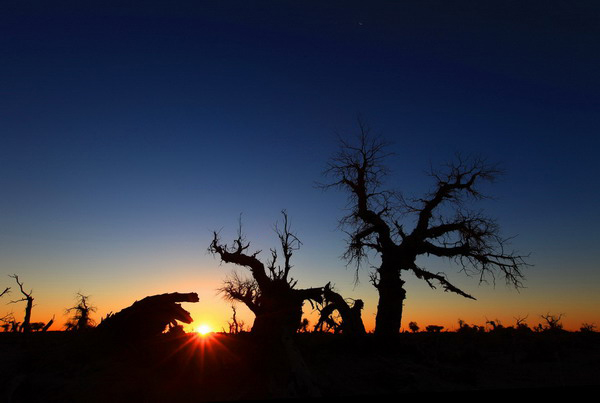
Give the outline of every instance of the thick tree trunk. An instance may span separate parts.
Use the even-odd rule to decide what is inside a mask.
[[[398,270],[390,265],[382,265],[379,271],[380,277],[377,287],[379,292],[379,300],[376,318],[375,335],[387,337],[397,335],[400,331],[403,309],[403,304],[406,297],[406,293],[403,287],[404,283],[401,279]]]
[[[277,284],[269,284],[263,287],[258,310],[254,311],[256,317],[252,329],[252,333],[262,335],[273,333],[278,336],[287,336],[295,334],[298,330],[301,324],[302,316],[302,308],[305,300],[312,300],[318,302],[322,302],[322,288],[298,289],[300,290],[290,288],[288,284],[286,282]]]
[[[268,302],[264,301],[261,307],[261,312],[257,313],[251,332],[260,336],[266,335],[280,337],[286,335],[290,335],[295,333],[300,325],[301,321],[303,301],[291,297],[285,300],[279,299],[273,299]]]
[[[301,323],[302,311],[305,290],[287,290],[269,290],[275,294],[263,294],[260,306],[260,312],[256,312],[256,317],[251,332],[256,337],[261,361],[266,369],[265,375],[270,398],[309,398],[320,397],[320,392],[314,384],[311,373],[306,364],[293,338]]]

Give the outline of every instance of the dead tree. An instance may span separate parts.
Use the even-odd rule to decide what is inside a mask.
[[[559,332],[563,330],[563,326],[561,322],[561,320],[564,315],[565,314],[553,315],[552,315],[548,313],[545,315],[540,315],[540,316],[546,323],[547,324],[543,327],[545,331],[554,332]]]
[[[0,325],[4,332],[9,332],[12,328],[15,321],[14,314],[11,312],[7,314],[0,318],[0,322],[2,322],[2,325]]]
[[[319,320],[315,326],[315,330],[322,330],[323,324],[327,324],[331,329],[332,327],[335,333],[340,333],[348,335],[358,335],[367,334],[361,316],[361,312],[364,306],[363,301],[359,299],[354,301],[351,307],[342,296],[333,290],[329,283],[325,287],[323,292],[325,305],[320,311],[320,316]],[[339,324],[331,317],[336,310],[342,319]]]
[[[65,314],[72,314],[73,316],[69,319],[65,325],[65,329],[68,331],[79,331],[91,328],[95,326],[95,321],[90,317],[90,313],[96,311],[97,307],[89,304],[89,297],[79,292],[76,295],[76,305],[65,310]]]
[[[487,198],[479,189],[482,182],[492,182],[502,172],[482,159],[464,159],[459,156],[442,170],[429,172],[434,182],[433,190],[422,198],[406,199],[397,192],[385,189],[383,183],[389,172],[384,162],[389,155],[388,144],[370,134],[366,126],[360,122],[360,134],[356,145],[341,139],[340,151],[332,157],[323,175],[333,180],[319,186],[324,189],[337,188],[348,193],[348,214],[339,221],[348,236],[348,245],[344,256],[348,263],[356,265],[356,280],[358,271],[370,254],[380,257],[380,264],[371,275],[371,282],[377,288],[379,295],[375,331],[376,335],[393,335],[399,333],[406,294],[402,272],[410,272],[433,288],[440,285],[443,290],[471,299],[475,298],[450,283],[445,274],[432,272],[416,264],[417,257],[424,255],[450,259],[456,262],[465,274],[478,276],[480,283],[500,272],[510,286],[522,287],[522,269],[526,264],[524,256],[506,250],[508,240],[500,236],[499,227],[494,220],[478,212],[470,211],[467,203]]]
[[[188,324],[193,322],[191,314],[180,306],[179,302],[198,302],[199,298],[197,293],[168,293],[164,294],[151,296],[146,297],[139,301],[135,301],[132,305],[114,314],[110,313],[104,318],[96,328],[101,333],[107,334],[118,338],[135,340],[159,335],[164,332],[167,327],[177,328],[177,320]]]
[[[240,320],[237,319],[237,311],[235,305],[231,305],[232,313],[231,321],[228,322],[229,329],[229,333],[232,334],[238,334],[245,331],[244,327],[245,325],[244,321]]]
[[[52,325],[54,322],[54,318],[55,320],[54,314],[52,318],[41,330],[42,332],[46,332]]]
[[[275,231],[278,236],[283,254],[283,261],[281,266],[277,261],[279,257],[277,249],[271,249],[271,259],[264,263],[257,257],[260,251],[252,253],[247,252],[251,244],[244,239],[240,222],[238,234],[231,247],[226,244],[222,243],[218,233],[214,232],[212,241],[208,249],[213,254],[219,256],[222,262],[234,264],[248,268],[252,278],[242,277],[235,271],[226,279],[220,291],[227,300],[243,302],[254,314],[255,319],[251,332],[255,334],[276,336],[294,334],[301,324],[302,308],[304,301],[322,302],[322,288],[295,289],[297,281],[290,277],[291,263],[291,258],[294,252],[300,248],[301,243],[297,236],[291,232],[287,213],[282,211],[284,219],[283,228],[275,227]]]
[[[32,311],[34,298],[32,296],[32,289],[27,293],[23,287],[23,283],[19,281],[19,277],[15,274],[8,277],[14,278],[18,285],[22,294],[24,297],[22,299],[16,300],[11,301],[10,303],[16,303],[26,301],[25,315],[22,323],[19,329],[20,332],[27,333],[31,332],[31,313]]]
[[[7,332],[11,325],[10,323],[14,320],[14,316],[12,312],[11,312],[0,318],[0,322],[2,322],[2,325],[0,325],[4,330],[4,332]],[[6,287],[6,288],[1,294],[0,292],[0,297],[1,297],[10,292],[10,287]]]
[[[517,331],[524,332],[530,332],[531,328],[527,325],[526,320],[528,316],[528,315],[524,317],[518,317],[514,318],[516,322],[515,324],[515,328]]]
[[[591,324],[586,322],[583,322],[581,326],[579,331],[582,333],[594,333],[596,328],[596,325],[592,323]]]

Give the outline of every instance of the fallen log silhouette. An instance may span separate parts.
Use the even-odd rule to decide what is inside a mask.
[[[193,320],[189,312],[182,308],[179,303],[184,302],[198,302],[199,300],[197,293],[167,293],[159,295],[149,296],[114,314],[110,313],[101,322],[97,327],[98,331],[119,337],[136,338],[144,338],[158,335],[164,332],[167,327],[176,329],[178,321],[190,324]]]

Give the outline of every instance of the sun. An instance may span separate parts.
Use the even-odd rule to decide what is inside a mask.
[[[209,325],[205,324],[201,324],[196,327],[196,332],[201,335],[204,336],[212,332],[212,328]]]

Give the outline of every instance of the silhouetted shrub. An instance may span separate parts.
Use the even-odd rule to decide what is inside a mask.
[[[426,327],[426,331],[430,333],[438,333],[445,327],[443,326],[433,325],[429,325]]]

